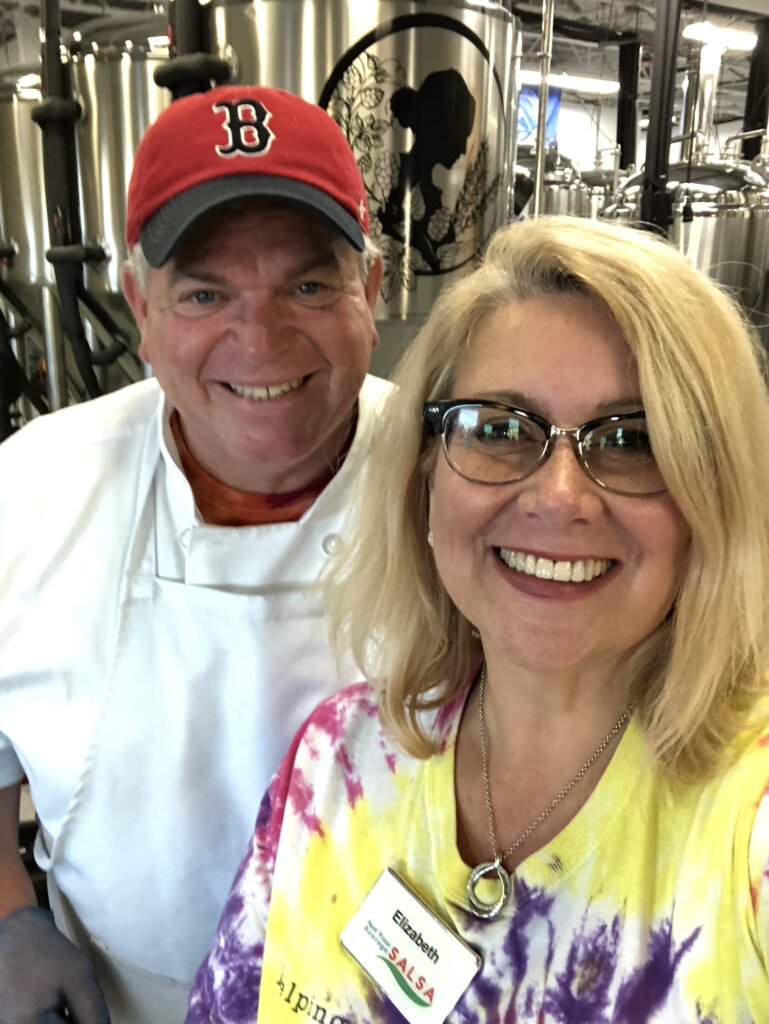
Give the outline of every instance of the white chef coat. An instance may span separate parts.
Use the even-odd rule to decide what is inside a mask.
[[[115,1022],[172,1024],[210,938],[238,862],[245,849],[262,792],[298,725],[321,698],[358,675],[351,663],[337,667],[330,652],[317,583],[318,574],[341,536],[354,485],[368,451],[378,407],[391,385],[369,376],[362,391],[355,439],[339,472],[299,522],[232,528],[201,524],[169,432],[168,411],[156,382],[150,380],[31,424],[0,448],[0,532],[5,566],[0,583],[0,785],[10,785],[26,773],[44,832],[37,859],[55,878],[54,902],[61,927],[86,945],[107,992]],[[156,1008],[170,990],[168,1016]]]

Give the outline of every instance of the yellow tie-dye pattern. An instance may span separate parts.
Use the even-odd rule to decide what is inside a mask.
[[[517,883],[547,903],[546,912],[526,918],[515,941],[526,944],[528,997],[541,1016],[517,1015],[516,1021],[561,1021],[543,1010],[559,991],[571,956],[579,960],[568,985],[575,997],[597,985],[608,958],[614,979],[601,1021],[632,1019],[616,1016],[624,988],[641,993],[669,974],[656,1011],[640,1019],[657,1024],[767,1024],[769,1020],[769,972],[766,959],[769,927],[769,888],[764,873],[769,863],[769,811],[755,815],[769,779],[769,744],[757,742],[714,781],[673,789],[650,767],[640,729],[633,722],[589,800],[562,833],[518,867]],[[367,720],[348,729],[346,753],[362,784],[362,795],[351,804],[331,746],[327,762],[313,778],[313,811],[323,823],[323,834],[308,829],[288,808],[277,858],[267,931],[259,1024],[316,1021],[326,1024],[371,1024],[371,1008],[378,998],[372,986],[339,942],[339,935],[384,867],[395,867],[439,915],[483,953],[486,986],[499,986],[502,1011],[517,998],[510,985],[516,967],[503,951],[516,925],[516,906],[495,922],[478,922],[461,909],[467,872],[456,847],[453,745],[424,763],[398,755],[394,772],[384,763],[377,723]],[[306,774],[318,767],[318,739],[313,738],[313,757],[303,764],[301,748],[296,762]],[[591,959],[589,944],[598,934],[606,938],[599,960]],[[659,971],[654,958],[656,945],[666,947]],[[478,994],[477,1008],[483,1018],[486,996]],[[450,1021],[469,1020],[458,1013]],[[649,971],[648,985],[639,973]]]

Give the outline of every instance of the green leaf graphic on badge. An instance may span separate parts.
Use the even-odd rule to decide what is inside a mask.
[[[404,993],[416,1004],[421,1007],[428,1007],[430,1003],[420,998],[413,990],[402,974],[390,960],[380,955],[379,959],[383,961],[390,970],[397,983]]]

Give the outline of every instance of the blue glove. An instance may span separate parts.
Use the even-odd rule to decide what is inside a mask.
[[[109,1012],[88,958],[56,928],[52,915],[38,907],[22,907],[0,919],[0,1023],[5,1024],[57,1024],[62,1021],[71,1024],[109,1024]]]

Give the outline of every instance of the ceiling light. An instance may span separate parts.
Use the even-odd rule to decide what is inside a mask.
[[[619,92],[619,83],[610,80],[578,76],[562,73],[552,73],[547,76],[548,87],[565,91],[578,92],[604,95],[615,94]],[[521,69],[519,79],[522,84],[538,86],[541,80],[540,73],[532,69]]]
[[[684,38],[705,44],[715,45],[724,50],[732,50],[749,51],[753,50],[757,42],[757,34],[750,32],[717,26],[706,20],[699,22],[691,23],[684,28],[682,34]]]
[[[148,36],[148,41],[151,52],[157,52],[167,50],[170,44],[170,38],[166,35],[160,35],[154,36]]]
[[[17,81],[18,87],[22,89],[39,89],[41,84],[41,80],[39,75],[34,73],[29,73],[21,76]]]

